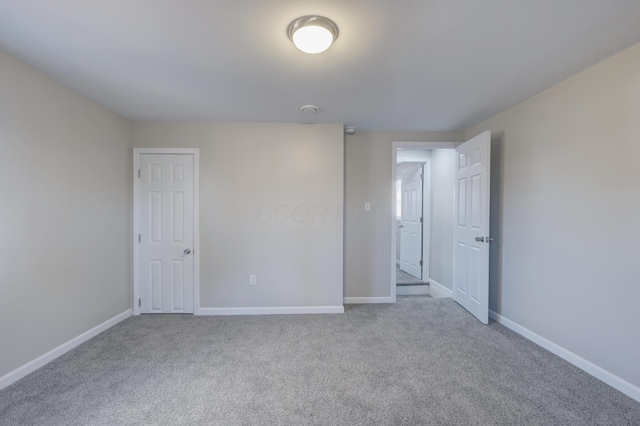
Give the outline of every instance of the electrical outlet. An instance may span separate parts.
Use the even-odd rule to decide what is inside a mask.
[[[256,275],[250,275],[249,280],[249,285],[254,286],[257,284]]]
[[[365,202],[364,205],[364,210],[365,212],[369,212],[371,209],[371,203],[369,202]]]

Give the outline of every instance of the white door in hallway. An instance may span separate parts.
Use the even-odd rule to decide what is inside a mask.
[[[489,274],[489,247],[490,239],[489,219],[490,205],[489,201],[490,169],[490,152],[491,134],[487,131],[473,138],[457,147],[454,217],[453,299],[484,323],[488,324]]]
[[[423,165],[416,165],[403,170],[401,176],[401,229],[400,236],[401,240],[400,249],[400,269],[405,272],[419,279],[422,279],[422,267],[421,263],[422,253],[422,204],[423,182],[422,175]]]
[[[194,313],[194,156],[184,154],[141,154],[139,174],[139,234],[138,239],[140,246],[139,268],[140,298],[139,304],[141,313]]]

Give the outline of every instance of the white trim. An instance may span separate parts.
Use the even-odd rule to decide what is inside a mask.
[[[418,284],[416,285],[401,285],[396,287],[396,296],[411,295],[429,295],[429,284]]]
[[[199,166],[200,162],[199,155],[199,149],[193,149],[194,161],[194,242],[193,240],[194,248],[193,252],[194,258],[194,287],[193,291],[194,303],[194,315],[198,315],[198,312],[200,304],[200,173]]]
[[[199,162],[199,148],[133,148],[133,232],[132,239],[133,249],[132,280],[133,284],[132,289],[133,295],[132,304],[133,315],[140,315],[140,308],[137,302],[140,297],[140,283],[138,270],[140,258],[140,247],[137,240],[137,235],[141,233],[139,222],[140,218],[139,203],[140,192],[137,174],[140,167],[140,155],[145,154],[174,154],[193,155],[194,159],[194,246],[192,251],[194,258],[194,287],[193,292],[194,302],[194,314],[198,314],[199,309],[200,281],[200,222],[199,218],[200,208],[200,192],[199,185],[200,181]]]
[[[133,311],[130,309],[111,318],[95,327],[77,336],[53,349],[31,361],[6,374],[0,378],[0,390],[5,388],[47,364],[83,343],[131,316]]]
[[[429,281],[430,286],[429,293],[432,297],[436,298],[453,297],[453,292],[441,284],[430,278]]]
[[[421,281],[427,281],[430,274],[430,254],[431,220],[431,158],[428,161],[424,163],[422,171],[423,175],[422,214],[423,219],[422,228],[422,262]]]
[[[395,303],[396,299],[395,294],[395,288],[392,295],[394,296],[388,297],[344,297],[343,302],[345,304],[366,304],[387,303]],[[395,267],[394,269],[394,281],[395,279]]]
[[[396,272],[395,268],[396,264],[396,218],[395,214],[396,202],[396,188],[397,170],[396,172],[397,152],[397,148],[414,149],[454,149],[463,142],[417,142],[395,141],[392,144],[392,176],[391,185],[392,191],[390,216],[393,220],[391,228],[391,265],[390,284],[391,300],[382,302],[350,302],[353,303],[395,303],[396,299]],[[429,257],[423,260],[423,265],[429,264]],[[430,223],[427,231],[430,232]],[[423,240],[423,251],[425,245]],[[423,239],[425,234],[423,229]],[[423,211],[423,218],[425,216]]]
[[[329,314],[344,313],[344,306],[339,305],[337,306],[310,306],[276,307],[249,307],[227,308],[204,308],[200,307],[196,315],[222,316],[231,315],[264,315],[287,314]]]
[[[132,256],[133,258],[131,267],[132,279],[132,307],[133,315],[140,315],[141,310],[138,302],[140,298],[140,287],[138,266],[140,261],[140,247],[136,237],[141,233],[139,222],[140,211],[139,206],[140,193],[138,171],[140,168],[140,152],[135,147],[133,150],[133,164],[132,177],[133,195],[132,204],[133,212],[132,216],[133,228],[133,232],[131,236],[132,246]]]
[[[396,215],[397,201],[397,194],[396,190],[397,182],[397,150],[396,143],[392,142],[392,176],[391,209],[390,211],[392,219],[391,234],[391,256],[392,260],[391,264],[390,285],[390,301],[386,302],[371,302],[365,301],[361,302],[355,301],[348,302],[347,299],[369,299],[367,298],[344,298],[344,303],[352,303],[356,304],[361,303],[396,303],[396,267],[397,245],[397,239],[396,235],[397,231],[397,219]]]
[[[489,309],[489,317],[508,328],[540,346],[616,389],[637,401],[640,402],[640,387],[634,385],[572,352],[507,318]]]

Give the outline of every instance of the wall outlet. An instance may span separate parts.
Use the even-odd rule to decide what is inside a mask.
[[[371,203],[369,202],[365,202],[364,205],[364,210],[365,212],[369,212],[371,209]]]
[[[257,284],[256,275],[250,275],[249,280],[249,285],[254,286]]]

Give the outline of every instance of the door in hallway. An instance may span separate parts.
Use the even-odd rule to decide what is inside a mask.
[[[401,174],[401,229],[400,236],[401,240],[400,249],[400,269],[418,279],[422,279],[422,267],[421,263],[422,255],[422,208],[423,202],[422,198],[423,190],[423,166],[420,164],[404,169]]]

